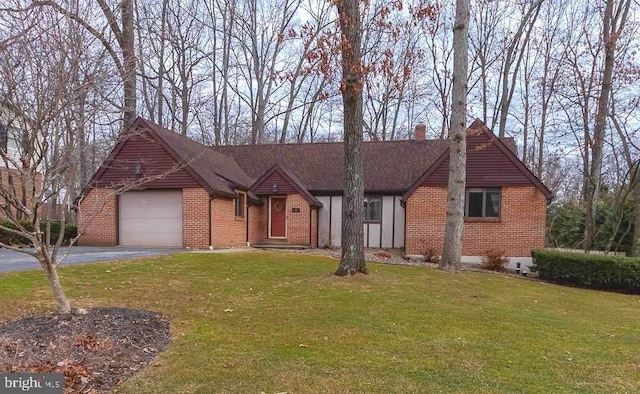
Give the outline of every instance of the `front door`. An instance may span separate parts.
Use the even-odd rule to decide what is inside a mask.
[[[286,238],[286,197],[270,197],[270,238]]]

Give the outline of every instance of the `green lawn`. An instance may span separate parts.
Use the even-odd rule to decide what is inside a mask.
[[[159,311],[171,319],[173,341],[152,366],[120,388],[123,393],[217,393],[221,392],[250,393],[465,392],[529,392],[639,392],[640,384],[640,297],[570,288],[478,272],[450,274],[433,269],[370,264],[370,275],[343,278],[332,275],[338,261],[327,258],[283,253],[258,252],[239,254],[192,254],[63,268],[60,275],[74,306],[121,306]],[[7,306],[0,313],[2,321],[28,313],[51,310],[54,305],[41,271],[0,275],[0,304]]]

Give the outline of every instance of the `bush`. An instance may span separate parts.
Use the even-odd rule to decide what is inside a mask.
[[[424,262],[428,263],[439,264],[440,260],[440,257],[436,252],[434,248],[428,248],[424,253]]]
[[[509,258],[505,257],[505,251],[495,250],[490,250],[485,252],[485,254],[482,258],[481,264],[485,269],[497,271],[502,271],[509,262]]]
[[[25,246],[30,245],[30,241],[26,238],[5,230],[0,230],[0,242],[8,245]],[[63,244],[68,245],[71,239],[75,238],[77,235],[77,226],[70,224],[65,225],[64,233]],[[55,221],[51,221],[50,231],[51,229],[50,242],[55,243],[60,232],[60,222]],[[14,224],[6,220],[1,220],[0,225],[2,226],[14,229],[18,228]],[[27,222],[20,222],[20,225],[27,229],[28,231],[32,231],[31,223]],[[46,221],[42,221],[40,224],[41,231],[46,231]]]
[[[640,294],[640,259],[627,257],[593,254],[570,253],[544,250],[532,250],[533,264],[531,270],[538,273],[540,278],[563,284],[568,284],[582,287],[623,292],[628,293]]]

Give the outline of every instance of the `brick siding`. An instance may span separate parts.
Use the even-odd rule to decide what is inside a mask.
[[[38,196],[42,190],[42,177],[39,173],[34,175],[28,171],[23,175],[20,170],[14,169],[0,168],[0,187],[10,191],[11,187],[9,180],[9,176],[11,172],[13,190],[15,191],[17,200],[22,202],[23,190],[27,192],[27,195],[25,200],[27,209],[32,208],[32,190],[35,181],[36,186],[36,196]],[[29,220],[26,216],[22,217],[18,215],[15,207],[10,204],[9,208],[10,216],[15,219],[22,220]],[[3,209],[0,209],[0,220],[7,218],[6,214]],[[4,206],[6,202],[4,198],[0,196],[0,206]],[[41,218],[43,217],[44,207],[42,207],[38,213]]]
[[[265,213],[268,206],[268,202],[266,202],[261,206],[249,206],[249,240],[250,244],[260,243],[266,239],[266,223],[265,225],[266,217]]]
[[[208,192],[202,188],[184,188],[182,191],[182,220],[183,246],[193,248],[207,248],[211,243],[209,237],[209,223],[208,216],[210,200]]]
[[[546,211],[546,198],[535,186],[517,187],[502,187],[501,216],[499,220],[489,221],[466,219],[464,225],[462,254],[466,256],[482,256],[489,250],[504,251],[507,257],[529,257],[531,249],[544,247]],[[437,254],[441,254],[445,225],[447,194],[447,187],[419,187],[408,200],[406,206],[406,253],[410,255],[421,255],[430,250]]]
[[[211,205],[212,240],[211,245],[216,248],[237,247],[246,245],[246,209],[244,218],[238,218],[235,215],[235,200],[231,200],[216,198],[211,201]],[[202,216],[206,217],[206,213]]]
[[[113,190],[104,188],[92,189],[85,195],[80,204],[78,212],[78,232],[82,234],[78,241],[78,245],[89,246],[113,246],[117,245],[117,197]]]
[[[310,245],[310,207],[308,202],[299,194],[287,194],[287,243],[294,245]],[[292,212],[293,208],[298,208],[300,212]]]

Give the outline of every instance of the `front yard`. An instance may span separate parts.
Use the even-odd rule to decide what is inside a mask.
[[[469,272],[450,274],[426,268],[370,264],[371,275],[342,278],[332,275],[338,261],[324,257],[272,252],[234,254],[185,254],[60,269],[62,280],[75,307],[116,306],[156,311],[168,317],[172,332],[171,342],[154,364],[119,388],[119,392],[231,393],[318,392],[639,392],[640,367],[640,297],[571,288],[485,273]],[[41,271],[0,274],[0,320],[4,321],[28,314],[50,311],[54,305]]]

